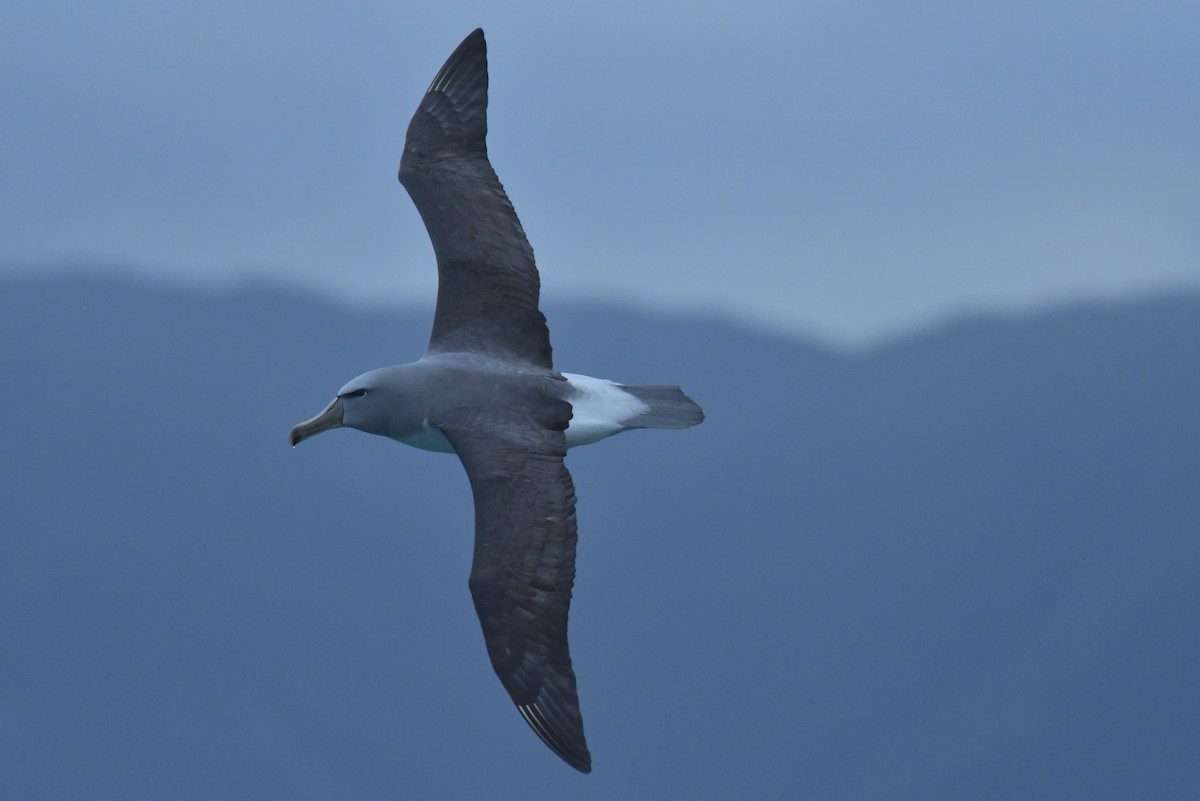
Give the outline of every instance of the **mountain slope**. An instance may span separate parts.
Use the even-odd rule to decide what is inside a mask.
[[[457,461],[343,430],[289,450],[285,434],[358,371],[417,357],[428,333],[428,315],[364,314],[265,289],[207,295],[112,280],[4,278],[0,288],[0,361],[9,411],[0,438],[0,782],[13,799],[505,797],[537,793],[584,798],[1180,798],[1200,781],[1197,753],[1200,570],[1200,297],[1182,297],[1000,320],[969,320],[853,357],[697,319],[657,320],[616,310],[550,309],[558,367],[636,383],[679,383],[707,409],[707,423],[689,432],[635,432],[570,455],[579,495],[580,551],[571,640],[596,773],[577,777],[530,737],[490,671],[466,588],[472,525],[469,489]]]

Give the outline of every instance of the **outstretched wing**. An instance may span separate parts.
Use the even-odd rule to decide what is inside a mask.
[[[497,419],[497,410],[480,410],[477,423],[459,428],[449,426],[442,429],[466,468],[474,496],[476,527],[474,557],[469,584],[493,668],[524,718],[537,735],[569,765],[587,774],[591,769],[567,639],[567,621],[574,577],[577,535],[573,483],[563,461],[566,450],[564,433],[569,408],[557,431],[522,419]]]
[[[429,349],[430,353],[460,351],[487,353],[551,368],[551,350],[545,318],[538,309],[540,285],[532,251],[514,209],[489,162],[486,149],[488,80],[485,38],[478,28],[459,45],[433,80],[410,123],[398,176],[421,214],[433,244],[439,271],[439,291]]]

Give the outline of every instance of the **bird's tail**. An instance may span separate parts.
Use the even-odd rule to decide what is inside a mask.
[[[631,428],[681,429],[697,425],[705,419],[704,411],[677,386],[640,386],[622,385],[623,390],[633,395],[648,406],[649,410],[622,421],[621,425]]]

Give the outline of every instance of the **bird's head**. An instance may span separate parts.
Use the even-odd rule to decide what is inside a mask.
[[[388,412],[396,407],[395,393],[387,380],[387,369],[372,371],[356,377],[341,388],[334,399],[317,415],[293,427],[289,433],[289,442],[293,447],[302,441],[324,431],[342,427],[354,428],[370,433],[387,434],[383,429],[394,415]]]

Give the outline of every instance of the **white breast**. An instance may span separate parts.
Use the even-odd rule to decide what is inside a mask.
[[[447,453],[454,453],[454,449],[440,429],[429,425],[428,420],[425,420],[421,429],[418,433],[397,439],[407,445],[428,451]]]

